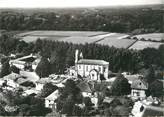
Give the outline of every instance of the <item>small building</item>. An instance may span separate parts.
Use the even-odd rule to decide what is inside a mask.
[[[36,88],[36,90],[41,91],[42,90],[44,85],[48,83],[52,83],[52,84],[57,86],[58,87],[64,87],[64,84],[63,84],[67,79],[64,77],[58,77],[55,79],[51,77],[46,77],[48,78],[42,78],[38,80],[35,82]]]
[[[40,91],[44,88],[43,87],[46,83],[50,83],[51,82],[49,78],[43,78],[39,79],[39,80],[35,82],[36,88],[36,90]]]
[[[132,91],[131,89],[131,94],[132,98],[137,99],[143,99],[146,97],[146,93],[145,93],[147,89],[148,91],[148,82],[147,84],[144,80],[140,79],[139,79],[134,82],[132,82],[131,87]]]
[[[91,86],[87,83],[89,82],[83,81],[81,82],[77,85],[80,90],[82,93],[83,97],[91,97],[93,90],[92,92]]]
[[[82,77],[88,77],[93,80],[100,80],[100,76],[102,76],[106,79],[108,78],[109,62],[107,62],[103,60],[86,59],[85,59],[80,59],[79,62],[78,60],[76,64],[75,62],[76,71],[77,69],[77,74],[81,76]]]
[[[76,71],[75,66],[71,66],[71,67],[67,69],[67,74],[71,76],[77,76],[77,72]]]
[[[91,101],[94,105],[96,108],[98,105],[98,96],[94,89],[91,87],[93,87],[92,84],[87,83],[89,82],[84,81],[82,82],[81,82],[77,85],[82,93],[83,97],[87,97],[91,98]]]
[[[27,89],[29,90],[25,90],[22,95],[24,96],[35,95],[36,95],[40,92],[34,89]]]
[[[113,98],[107,97],[105,97],[103,101],[104,104],[108,104],[109,105],[113,102],[114,98],[112,97]]]
[[[134,82],[143,77],[142,75],[138,74],[132,74],[134,75],[129,74],[125,74],[125,72],[121,74],[125,75],[124,76],[128,81],[128,83],[132,84],[132,82]]]
[[[3,85],[4,85],[5,82],[5,84],[7,89],[15,89],[19,87],[20,87],[21,84],[29,80],[27,80],[27,79],[20,75],[12,72],[12,73],[8,75],[3,77],[0,82],[2,82],[0,84]]]
[[[56,104],[55,101],[60,95],[58,88],[57,90],[56,90],[48,96],[45,98],[45,107],[48,108],[52,108],[54,104],[55,109],[56,108]]]

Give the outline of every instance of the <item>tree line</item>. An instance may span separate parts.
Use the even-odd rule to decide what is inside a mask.
[[[164,28],[160,25],[163,23],[163,11],[161,10],[150,10],[152,9],[143,10],[143,8],[129,8],[125,9],[122,8],[118,9],[97,9],[97,11],[86,10],[76,11],[79,13],[70,12],[66,12],[70,10],[61,10],[61,12],[54,11],[48,12],[44,11],[40,12],[34,12],[30,14],[22,12],[12,11],[4,11],[0,12],[0,29],[9,30],[74,30],[79,31],[83,30],[88,31],[103,31],[131,33],[131,32],[136,34],[141,33],[162,32],[162,28]]]
[[[28,55],[32,53],[39,53],[42,57],[43,61],[47,61],[48,67],[45,66],[45,62],[42,63],[46,69],[49,68],[48,72],[53,73],[64,73],[65,69],[69,67],[74,65],[75,54],[75,50],[77,49],[81,52],[83,53],[83,57],[86,59],[97,59],[104,60],[109,62],[109,68],[111,71],[118,72],[119,70],[123,71],[127,71],[133,73],[135,73],[144,68],[146,69],[150,67],[152,65],[161,70],[164,66],[164,45],[161,45],[158,49],[152,48],[146,48],[142,50],[136,51],[137,50],[120,49],[112,47],[102,45],[94,44],[87,44],[87,43],[83,45],[81,44],[75,44],[64,42],[53,41],[43,40],[38,39],[35,43],[27,43],[23,41],[14,38],[7,35],[2,35],[0,38],[0,53],[4,54],[5,55],[9,55],[12,53],[20,53],[24,55]]]

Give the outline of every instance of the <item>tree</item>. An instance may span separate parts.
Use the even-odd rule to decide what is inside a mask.
[[[60,91],[61,95],[58,97],[57,102],[57,111],[63,111],[61,112],[65,114],[72,115],[74,112],[74,114],[77,113],[73,111],[73,107],[75,106],[75,103],[78,104],[82,102],[81,99],[82,101],[81,97],[82,98],[79,88],[77,87],[75,82],[73,80],[69,79],[65,82],[65,87]],[[76,106],[75,108],[77,109]]]
[[[122,105],[120,105],[116,106],[114,109],[113,108],[111,112],[112,116],[125,117],[129,117],[130,109]]]
[[[40,96],[44,98],[45,97],[46,97],[52,93],[59,88],[51,83],[46,83],[43,87],[42,92],[41,90],[41,95]]]
[[[81,116],[82,112],[82,111],[81,107],[80,107],[76,105],[74,105],[72,114],[74,115],[72,116]]]
[[[158,50],[159,50],[160,62],[161,66],[164,66],[164,44],[160,46]],[[164,40],[163,39],[163,41],[164,41]]]
[[[150,94],[155,97],[161,97],[163,94],[163,83],[161,81],[157,80],[156,80],[152,82],[149,87]]]
[[[83,101],[86,107],[89,107],[95,105],[90,101],[92,100],[88,97],[85,97]]]
[[[78,88],[73,80],[69,79],[68,79],[65,84],[65,87],[63,92],[65,92],[62,94],[68,95],[72,95],[76,96],[80,93],[80,89]]]
[[[73,111],[73,109],[75,102],[72,95],[69,95],[66,100],[63,106],[62,111],[63,114],[68,114],[66,115],[71,116]]]
[[[54,50],[51,54],[50,60],[51,64],[51,72],[54,73],[60,73],[60,74],[64,72],[66,64],[65,66],[65,57],[66,59],[65,54],[66,50],[65,50],[62,48],[61,47],[63,46],[59,47],[59,49]]]
[[[37,73],[37,74],[40,78],[43,77],[48,77],[49,76],[51,72],[50,71],[50,63],[47,58],[43,57],[42,56],[41,60],[38,65],[35,72]]]
[[[118,75],[116,79],[113,83],[111,89],[112,95],[119,96],[126,95],[130,94],[131,89],[130,84],[129,84],[127,79],[125,78],[124,77],[124,76],[120,74],[121,75]]]
[[[151,65],[150,67],[147,71],[146,69],[146,72],[144,76],[144,78],[146,81],[147,82],[150,84],[155,80],[155,72],[153,67]]]
[[[5,61],[7,62],[4,62],[1,69],[0,76],[1,78],[9,74],[10,74],[10,68],[9,61]]]

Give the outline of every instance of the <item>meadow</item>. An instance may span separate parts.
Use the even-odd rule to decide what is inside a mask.
[[[164,33],[148,33],[150,34],[145,34],[135,35],[131,38],[136,37],[140,40],[143,38],[146,40],[152,40],[153,42],[153,40],[157,41],[161,41],[163,39],[164,41]]]

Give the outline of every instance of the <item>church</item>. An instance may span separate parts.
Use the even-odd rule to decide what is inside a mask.
[[[75,68],[74,66],[75,71],[74,73],[79,76],[83,78],[89,78],[91,80],[96,80],[96,81],[98,80],[99,81],[103,79],[104,79],[104,80],[108,78],[109,64],[110,63],[103,60],[87,59],[83,59],[82,53],[80,53],[80,57],[79,57],[79,52],[80,51],[76,50],[75,55]],[[80,59],[78,58],[82,58]]]

